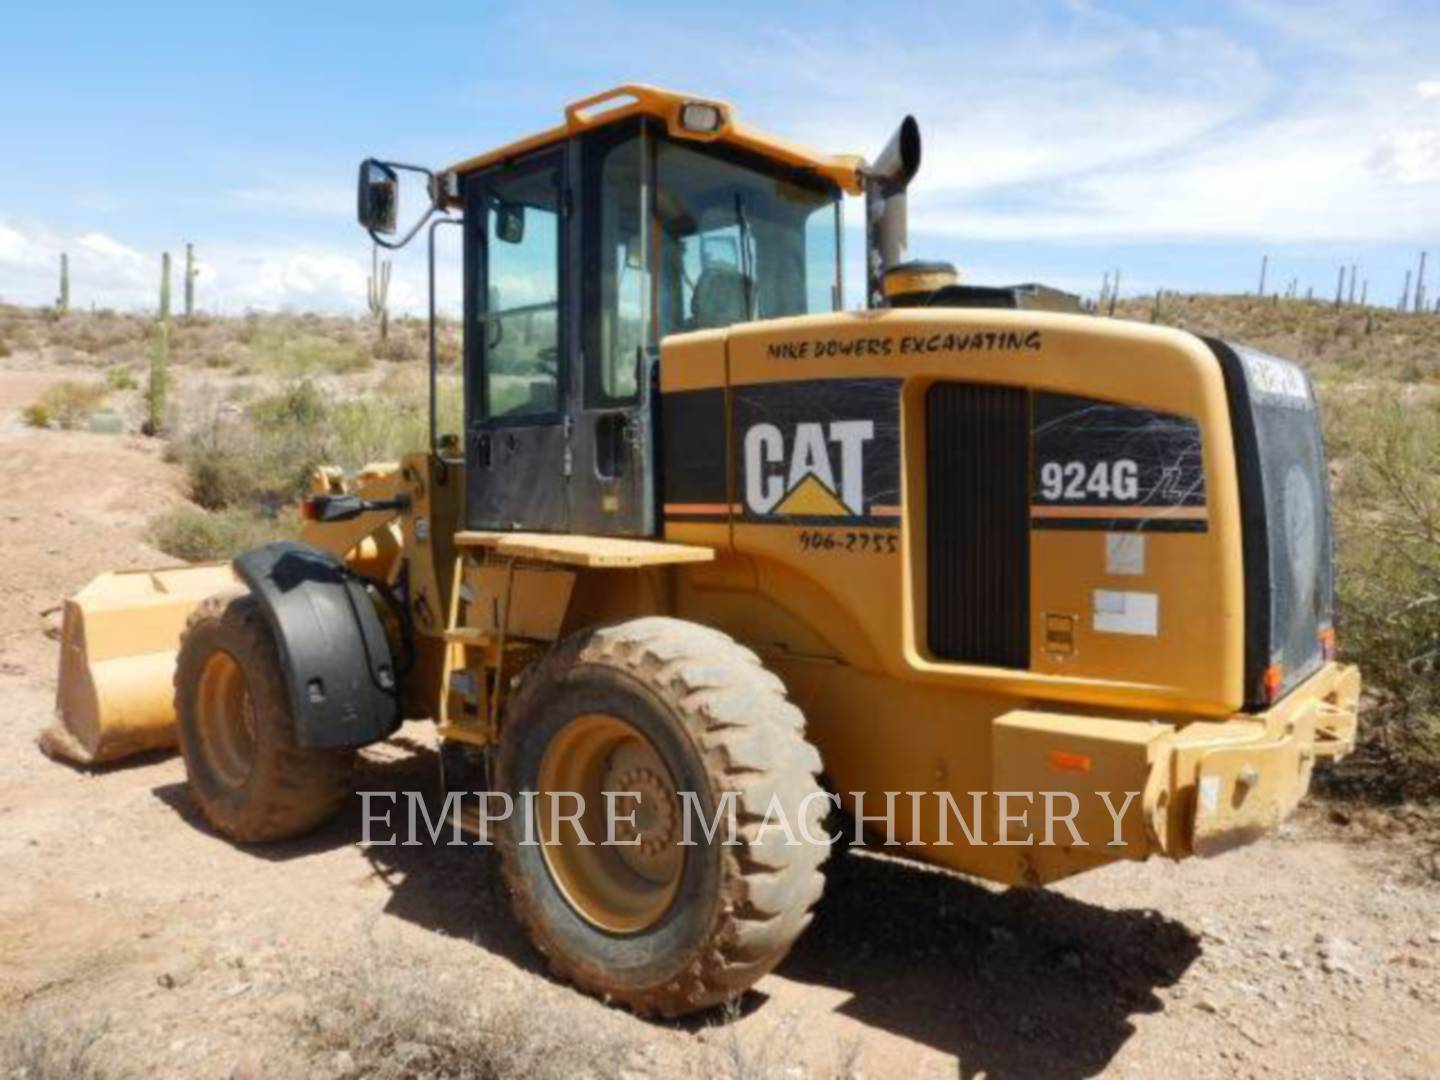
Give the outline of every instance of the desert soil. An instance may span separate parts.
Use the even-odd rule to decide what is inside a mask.
[[[33,740],[52,715],[57,645],[44,634],[44,613],[101,569],[170,562],[143,542],[145,519],[181,492],[156,443],[138,438],[23,430],[12,417],[51,377],[45,371],[0,371],[0,452],[8,487],[0,511],[0,815],[0,1012],[83,1020],[108,1016],[105,1058],[139,1074],[204,1077],[353,1075],[354,1057],[314,1040],[315,1008],[347,970],[376,954],[405,957],[447,992],[486,1001],[506,996],[566,1018],[579,1038],[616,1036],[630,1047],[623,1071],[633,1076],[751,1071],[751,1075],[979,1076],[1214,1076],[1419,1077],[1440,1075],[1440,869],[1425,834],[1373,825],[1313,806],[1275,837],[1212,861],[1116,865],[1042,892],[1000,891],[957,877],[849,851],[831,859],[827,895],[793,955],[734,1011],[680,1024],[642,1022],[551,981],[513,923],[490,849],[361,846],[358,796],[335,823],[301,841],[260,849],[237,848],[208,832],[196,816],[178,757],[163,754],[112,769],[78,770],[45,759]],[[366,758],[357,786],[378,791],[429,786],[437,768],[423,730],[410,728]]]

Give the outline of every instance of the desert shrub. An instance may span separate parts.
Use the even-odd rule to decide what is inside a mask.
[[[28,426],[36,428],[48,428],[51,423],[51,416],[48,407],[42,402],[37,401],[24,407],[21,412],[23,422]]]
[[[150,522],[150,537],[155,546],[170,555],[188,561],[211,561],[228,559],[272,540],[297,534],[294,519],[289,515],[271,517],[246,508],[234,507],[211,511],[183,503],[158,515]]]
[[[17,1080],[107,1080],[124,1075],[107,1062],[102,1045],[109,1026],[105,1018],[77,1021],[72,1016],[40,1011],[31,1011],[8,1018],[0,1032],[0,1076]]]
[[[259,399],[249,406],[248,411],[250,417],[261,431],[269,433],[281,432],[292,427],[311,428],[320,424],[324,419],[326,408],[322,394],[311,380],[306,379],[292,385],[281,392]]]
[[[427,346],[399,333],[392,333],[389,337],[378,342],[373,351],[377,359],[392,362],[408,362],[420,360],[426,355]]]
[[[271,327],[261,328],[248,335],[248,342],[253,352],[256,366],[294,378],[324,373],[343,374],[364,371],[372,365],[372,359],[368,351],[357,343],[337,341],[309,330],[291,330],[282,323]]]
[[[123,391],[137,388],[138,384],[134,374],[129,368],[122,366],[117,366],[107,369],[105,374],[107,385],[114,391]]]
[[[442,973],[406,952],[370,948],[350,967],[328,973],[325,993],[312,1000],[298,1021],[302,1038],[317,1050],[348,1053],[353,1060],[353,1075],[385,1080],[421,1076],[490,1080],[618,1077],[632,1072],[636,1050],[620,1025],[592,1020],[577,1029],[573,1007],[536,1001],[534,995],[463,993],[448,973]]]
[[[1372,702],[1363,715],[1359,751],[1332,774],[1335,785],[1393,798],[1416,798],[1440,796],[1440,405],[1410,400],[1395,392],[1360,391],[1333,393],[1327,403],[1327,433],[1339,476],[1336,493],[1339,624],[1341,655],[1361,665]]]
[[[47,424],[52,421],[64,430],[74,430],[84,425],[92,413],[96,411],[103,402],[108,391],[102,384],[72,380],[62,380],[46,389],[37,403],[44,411]],[[39,423],[32,426],[46,426]],[[31,421],[27,414],[27,423]]]
[[[12,350],[8,342],[4,339],[0,339],[0,359],[7,358],[12,355]]]

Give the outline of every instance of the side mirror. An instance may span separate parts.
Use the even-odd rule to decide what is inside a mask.
[[[392,167],[374,159],[367,159],[360,164],[357,189],[357,216],[360,225],[374,233],[393,234],[397,227],[399,195],[398,173]]]
[[[509,244],[518,244],[523,240],[525,225],[524,206],[519,204],[500,202],[496,208],[496,235],[502,241]]]

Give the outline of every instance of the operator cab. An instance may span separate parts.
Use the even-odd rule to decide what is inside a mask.
[[[435,211],[460,211],[431,225],[432,302],[435,226],[452,222],[463,224],[466,524],[469,528],[645,536],[657,534],[657,418],[652,383],[661,340],[668,335],[713,330],[744,322],[837,310],[841,307],[840,214],[842,194],[862,191],[860,158],[823,156],[738,125],[729,106],[639,86],[625,86],[568,107],[561,127],[458,164],[440,174],[370,159],[360,167],[359,218],[382,247],[407,243]],[[432,210],[396,243],[380,236],[397,231],[398,170],[422,172],[429,179]],[[435,437],[436,454],[455,453],[454,442]]]

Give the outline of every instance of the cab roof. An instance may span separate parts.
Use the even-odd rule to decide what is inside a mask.
[[[853,195],[863,192],[862,157],[851,155],[825,155],[788,141],[758,131],[738,121],[734,108],[726,102],[638,84],[626,84],[567,105],[560,125],[451,165],[446,172],[462,175],[534,151],[594,129],[635,116],[650,116],[665,122],[668,133],[674,138],[730,144],[792,167],[813,171]],[[682,112],[687,105],[711,106],[718,111],[719,123],[712,131],[697,131],[683,125]]]

